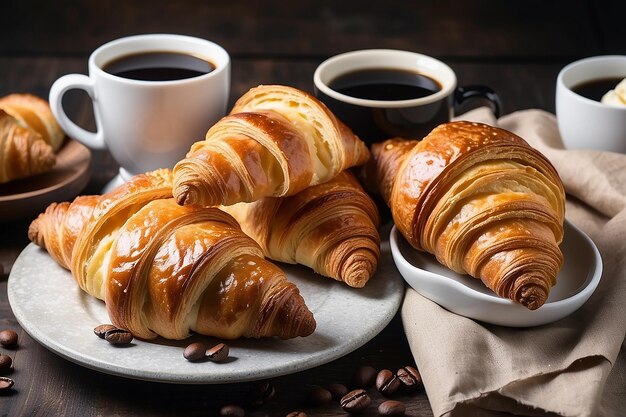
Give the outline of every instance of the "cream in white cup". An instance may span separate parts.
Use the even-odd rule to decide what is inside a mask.
[[[590,149],[626,153],[626,107],[617,107],[602,103],[598,100],[589,99],[573,91],[582,84],[597,80],[611,78],[617,80],[626,78],[626,56],[611,55],[587,58],[571,63],[562,69],[557,77],[556,94],[556,112],[559,130],[565,147],[569,149]]]
[[[51,108],[59,123],[69,136],[91,148],[98,149],[107,148],[120,166],[120,175],[114,182],[121,183],[133,175],[160,168],[171,168],[184,156],[194,142],[203,138],[208,128],[226,113],[230,90],[230,56],[221,46],[204,39],[174,34],[148,34],[121,38],[102,45],[91,54],[88,61],[89,75],[77,74],[64,75],[52,85],[49,97]],[[193,77],[152,81],[129,78],[112,74],[104,70],[114,61],[130,56],[151,53],[171,53],[195,57],[212,64],[212,70]],[[78,126],[68,117],[63,108],[62,100],[65,93],[73,89],[81,89],[87,92],[93,102],[97,132],[90,132]]]

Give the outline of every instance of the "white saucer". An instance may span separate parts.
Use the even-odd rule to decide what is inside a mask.
[[[433,255],[414,250],[394,226],[390,234],[390,247],[395,264],[407,283],[419,293],[450,311],[463,316],[491,324],[515,327],[526,327],[542,325],[556,321],[572,313],[585,303],[597,287],[602,274],[602,261],[598,249],[590,238],[567,220],[564,227],[565,233],[561,249],[564,255],[564,263],[557,277],[557,283],[552,289],[546,303],[536,311],[531,311],[519,304],[498,296],[490,290],[479,280],[466,275],[457,274],[439,263]]]

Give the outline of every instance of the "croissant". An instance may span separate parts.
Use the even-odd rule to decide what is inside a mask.
[[[353,287],[363,287],[375,272],[380,254],[380,237],[377,229],[379,222],[379,214],[375,204],[362,188],[356,178],[348,171],[344,171],[328,182],[310,187],[292,196],[286,197],[267,197],[251,203],[240,203],[222,208],[238,220],[244,232],[260,244],[266,256],[274,260],[287,263],[298,263],[310,267],[319,274],[341,281]]]
[[[0,98],[0,108],[17,120],[19,124],[30,129],[39,135],[43,141],[51,146],[52,150],[56,152],[61,146],[65,137],[65,134],[57,122],[53,114],[47,101],[31,94],[14,93]]]
[[[485,285],[500,296],[511,299],[533,311],[545,303],[563,261],[559,245],[562,240],[565,205],[565,196],[562,183],[555,169],[545,157],[519,137],[508,131],[482,124],[466,122],[453,122],[438,126],[421,141],[405,141],[395,138],[373,146],[371,165],[366,169],[367,181],[379,183],[382,195],[391,209],[396,227],[414,248],[434,254],[439,262],[453,270],[482,280]]]
[[[325,105],[309,94],[291,87],[274,85],[252,88],[237,101],[230,115],[223,118],[208,130],[205,140],[194,143],[185,158],[175,166],[173,194],[179,204],[224,205],[255,201],[263,197],[292,195],[306,188],[329,180],[347,168],[363,164],[369,157],[369,152],[365,144],[331,113]]]
[[[60,146],[65,135],[57,123],[46,101],[33,95],[27,94],[11,94],[0,99],[0,183],[5,183],[12,180],[30,176],[48,171],[53,167],[56,159],[54,153]]]
[[[83,196],[70,203],[52,204],[30,224],[28,233],[30,240],[48,251],[60,265],[70,270],[82,290],[104,301],[111,321],[116,326],[130,330],[137,337],[151,339],[160,336],[170,339],[182,339],[194,332],[226,339],[273,336],[285,339],[312,334],[315,328],[315,321],[298,290],[278,267],[263,258],[263,252],[256,242],[244,234],[233,217],[216,208],[178,206],[171,194],[172,181],[171,170],[159,170],[133,177],[129,182],[103,196]]]

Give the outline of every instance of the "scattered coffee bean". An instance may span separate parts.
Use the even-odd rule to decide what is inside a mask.
[[[107,331],[115,329],[117,327],[111,324],[102,324],[94,328],[94,334],[103,339],[105,338],[105,335]]]
[[[421,386],[422,382],[422,378],[417,369],[411,366],[406,366],[399,369],[396,373],[398,379],[402,382],[403,386],[409,389],[417,389]]]
[[[222,407],[221,407],[219,416],[224,417],[243,417],[245,416],[245,412],[243,408],[239,406],[235,405],[226,405]]]
[[[184,358],[190,361],[197,361],[206,357],[207,347],[203,342],[195,342],[188,345],[185,349],[183,353]]]
[[[8,348],[15,348],[17,345],[18,340],[18,336],[16,332],[12,330],[3,330],[1,331],[0,332],[0,344],[5,347]]]
[[[229,346],[223,343],[220,343],[215,346],[207,350],[206,351],[206,355],[211,361],[216,362],[221,362],[227,359],[229,355]]]
[[[333,383],[331,384],[330,384],[325,387],[331,394],[333,399],[335,400],[339,400],[349,392],[347,387],[345,385],[338,383]]]
[[[0,374],[4,374],[8,373],[11,369],[12,364],[12,360],[10,356],[4,354],[0,354]]]
[[[393,400],[388,400],[381,403],[378,407],[378,413],[383,416],[404,416],[406,411],[406,407],[402,402]]]
[[[0,392],[2,392],[8,390],[12,388],[14,384],[14,382],[11,378],[5,377],[0,377]]]
[[[264,404],[270,400],[275,396],[275,388],[272,383],[266,382],[261,382],[253,387],[252,392],[252,399],[250,403],[251,406],[256,407],[260,406]]]
[[[125,329],[113,328],[115,329],[108,330],[105,334],[105,340],[114,345],[118,345],[118,346],[130,344],[133,339],[132,333]]]
[[[294,411],[286,415],[286,417],[308,417],[307,414],[301,411]]]
[[[332,395],[330,391],[324,388],[320,387],[314,387],[309,393],[307,397],[307,403],[313,406],[319,406],[327,404],[332,401]]]
[[[357,389],[350,392],[343,397],[340,401],[340,405],[343,410],[349,413],[358,413],[363,411],[371,404],[371,399],[365,390],[361,389]]]
[[[378,374],[376,380],[376,387],[379,392],[384,395],[387,396],[393,395],[400,387],[402,383],[393,372],[387,369],[382,369]]]
[[[364,365],[357,368],[353,376],[352,381],[355,387],[364,388],[368,388],[374,384],[377,373],[376,369],[370,366]]]

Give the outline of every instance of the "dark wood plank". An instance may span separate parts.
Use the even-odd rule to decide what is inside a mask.
[[[592,23],[600,34],[601,44],[603,48],[603,53],[610,54],[619,54],[626,55],[626,25],[624,22],[624,16],[626,16],[626,2],[619,0],[599,0],[595,1],[589,1],[590,5],[590,15]]]
[[[99,45],[114,38],[137,33],[170,32],[193,35],[217,41],[235,56],[326,56],[350,50],[376,47],[407,49],[445,57],[497,57],[501,56],[543,58],[585,56],[600,53],[599,40],[586,16],[588,11],[583,0],[563,0],[546,2],[539,0],[514,1],[480,0],[471,2],[390,0],[379,2],[312,0],[285,3],[280,1],[254,2],[235,0],[224,2],[208,2],[197,0],[175,2],[147,0],[84,2],[70,2],[64,6],[57,3],[40,0],[10,1],[3,8],[3,16],[13,16],[2,24],[3,41],[0,53],[18,55],[61,54],[86,55]]]

